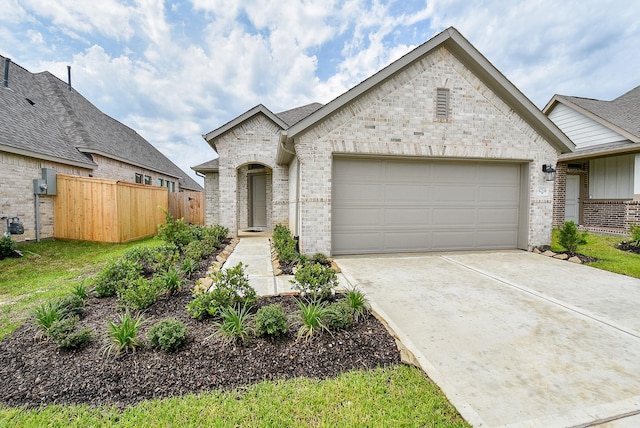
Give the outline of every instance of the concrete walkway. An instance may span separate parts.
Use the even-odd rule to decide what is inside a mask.
[[[394,329],[402,341],[415,355],[420,365],[439,386],[467,421],[477,427],[559,427],[592,426],[617,427],[640,426],[640,280],[521,251],[502,252],[434,254],[399,257],[341,257],[336,260],[349,282],[362,288],[372,301],[374,308]]]

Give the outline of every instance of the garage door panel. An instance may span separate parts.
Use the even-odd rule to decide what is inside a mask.
[[[346,183],[341,184],[333,196],[336,201],[344,200],[349,201],[356,201],[373,203],[377,203],[380,199],[382,195],[382,186],[378,184],[347,183]]]
[[[386,249],[391,252],[410,252],[415,251],[415,248],[425,248],[430,246],[431,232],[424,232],[406,231],[404,232],[398,231],[392,232],[385,232],[383,236],[384,241],[383,242]]]
[[[332,253],[337,254],[437,251],[517,248],[519,221],[524,208],[520,207],[521,189],[520,165],[513,163],[466,161],[423,161],[385,159],[357,160],[339,157],[334,159],[332,206]]]
[[[401,226],[410,228],[413,227],[423,227],[432,223],[432,218],[431,209],[427,208],[404,208],[401,207],[397,208],[388,208],[384,210],[384,217],[385,221],[384,224],[390,226]]]
[[[350,230],[355,227],[377,227],[382,223],[382,219],[384,214],[382,209],[370,206],[363,207],[360,207],[337,209],[333,211],[334,221],[338,226],[338,230]]]

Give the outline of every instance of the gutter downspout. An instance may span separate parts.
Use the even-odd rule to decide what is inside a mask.
[[[40,242],[40,222],[39,201],[39,195],[38,193],[34,193],[35,197],[35,222],[36,238],[36,242]]]

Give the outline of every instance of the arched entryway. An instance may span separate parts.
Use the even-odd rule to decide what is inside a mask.
[[[238,200],[237,207],[238,229],[241,231],[249,230],[264,231],[272,229],[272,171],[270,167],[260,163],[248,163],[237,168],[238,186]]]

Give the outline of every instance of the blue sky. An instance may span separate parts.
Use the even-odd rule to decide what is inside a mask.
[[[555,93],[610,100],[640,85],[640,3],[623,0],[477,0],[241,0],[195,0],[185,1],[135,0],[4,0],[0,20],[0,53],[32,72],[47,70],[66,81],[66,65],[71,65],[73,86],[104,112],[136,130],[185,171],[196,177],[189,167],[216,157],[201,136],[261,102],[275,113],[312,102],[326,103],[449,26],[454,26],[540,109]]]

